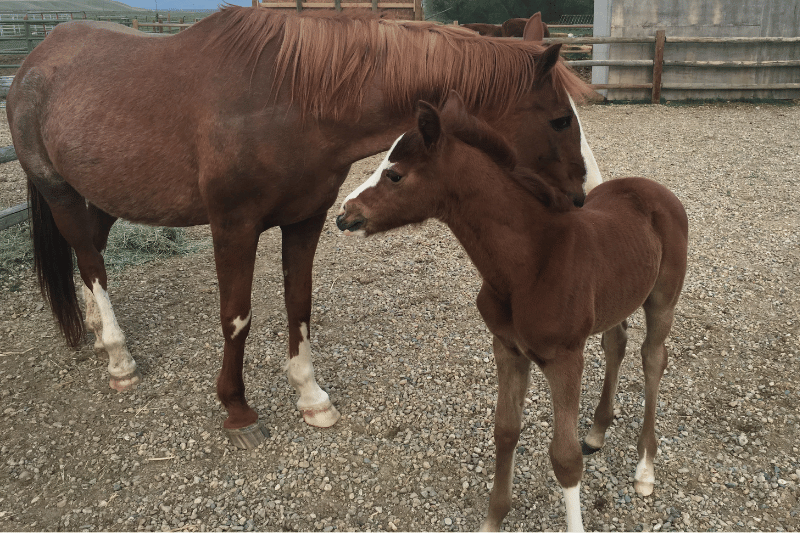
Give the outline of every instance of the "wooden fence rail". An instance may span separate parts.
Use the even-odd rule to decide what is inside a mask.
[[[547,43],[560,43],[569,45],[602,44],[654,44],[653,59],[621,60],[579,60],[567,61],[571,66],[578,67],[603,66],[632,67],[653,67],[653,82],[642,83],[590,84],[593,89],[651,89],[651,103],[660,103],[661,89],[688,90],[775,90],[800,89],[800,83],[793,82],[756,84],[714,83],[662,83],[663,67],[765,68],[800,67],[800,59],[754,61],[686,61],[664,60],[664,48],[670,44],[688,43],[730,44],[800,43],[800,37],[667,37],[664,30],[658,30],[655,36],[631,37],[595,37],[549,38],[543,40]]]

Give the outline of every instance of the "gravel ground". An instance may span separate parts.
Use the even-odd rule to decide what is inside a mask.
[[[0,294],[0,530],[422,530],[455,531],[476,529],[485,513],[494,469],[493,420],[496,382],[489,335],[473,303],[481,281],[446,227],[434,222],[364,241],[340,236],[331,216],[321,239],[315,270],[313,342],[317,377],[343,415],[338,425],[325,431],[305,426],[294,407],[295,397],[282,370],[286,347],[278,232],[272,229],[262,237],[254,293],[254,312],[245,372],[251,402],[272,434],[257,450],[240,452],[226,442],[220,429],[224,414],[213,392],[221,355],[215,275],[210,250],[124,270],[112,278],[110,290],[121,325],[143,373],[143,384],[133,393],[118,394],[108,388],[106,364],[94,356],[90,343],[76,353],[65,347],[27,269],[2,274]],[[605,179],[640,174],[668,185],[687,205],[691,234],[689,272],[669,344],[672,359],[662,385],[657,421],[659,444],[654,495],[642,498],[633,491],[636,440],[642,419],[642,374],[637,353],[643,336],[642,313],[635,314],[617,400],[617,416],[602,451],[587,459],[582,492],[585,526],[593,530],[798,530],[800,458],[797,442],[799,365],[798,204],[800,200],[800,108],[796,106],[726,104],[698,106],[591,106],[581,115]],[[525,424],[517,455],[513,508],[504,525],[507,530],[557,530],[565,528],[563,502],[546,453],[552,430],[549,394],[541,374],[535,370],[526,403]],[[603,362],[597,338],[587,348],[580,432],[586,432],[601,389]],[[3,207],[24,201],[24,183],[16,162],[0,167],[0,203]],[[381,158],[355,164],[341,196],[356,188]],[[193,238],[208,239],[206,228],[191,231]]]

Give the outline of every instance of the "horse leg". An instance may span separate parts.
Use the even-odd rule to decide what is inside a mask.
[[[564,494],[567,526],[568,531],[583,531],[583,527],[580,504],[580,483],[583,471],[583,459],[577,433],[583,362],[582,345],[580,350],[558,350],[554,357],[543,362],[541,367],[550,387],[554,413],[554,423],[553,438],[549,450],[552,467]]]
[[[627,321],[624,321],[611,329],[603,333],[601,344],[605,355],[606,363],[604,382],[601,396],[594,414],[593,424],[582,444],[583,455],[589,455],[595,453],[604,445],[605,433],[613,420],[613,412],[614,398],[617,390],[619,378],[619,370],[624,357],[628,337],[627,332]]]
[[[235,446],[244,449],[254,448],[264,441],[268,433],[259,422],[258,415],[249,405],[245,397],[243,374],[244,346],[250,330],[252,314],[251,305],[251,294],[259,232],[253,227],[230,224],[228,220],[217,223],[212,220],[211,227],[220,298],[220,317],[224,341],[223,362],[217,381],[217,395],[228,414],[223,424],[223,429]]]
[[[94,351],[99,355],[102,354],[108,355],[102,340],[103,323],[101,315],[92,291],[88,286],[83,285],[84,300],[86,305],[86,317],[85,322],[95,335]],[[101,210],[92,204],[89,204],[89,215],[92,221],[94,229],[94,236],[93,240],[95,249],[102,253],[106,246],[108,237],[110,230],[117,218],[110,215]]]
[[[498,378],[498,394],[495,418],[494,436],[496,449],[496,465],[493,486],[490,494],[488,515],[481,526],[481,531],[499,531],[503,520],[511,508],[512,488],[515,452],[521,430],[524,401],[529,384],[531,362],[528,358],[505,346],[499,338],[494,336],[493,346]]]
[[[656,295],[652,294],[643,305],[646,322],[646,334],[641,350],[645,379],[645,398],[644,419],[637,446],[639,459],[634,478],[634,488],[639,495],[648,496],[653,493],[655,478],[653,461],[657,450],[657,443],[655,435],[655,417],[660,381],[667,366],[668,356],[664,343],[672,326],[675,303],[660,304]]]
[[[318,427],[330,427],[339,420],[340,414],[333,405],[327,393],[320,388],[315,379],[309,338],[310,328],[313,259],[326,216],[326,212],[298,223],[281,227],[282,233],[282,256],[285,296],[289,333],[288,360],[286,368],[288,380],[300,395],[297,405],[307,424]]]
[[[131,356],[125,344],[125,337],[118,324],[107,291],[107,276],[102,255],[95,245],[92,219],[87,208],[85,199],[70,186],[64,183],[59,186],[55,201],[50,202],[50,208],[59,231],[75,252],[81,277],[86,287],[91,289],[92,298],[87,299],[94,300],[102,331],[102,344],[109,356],[108,368],[110,376],[109,387],[121,392],[136,387],[142,379],[135,361]]]

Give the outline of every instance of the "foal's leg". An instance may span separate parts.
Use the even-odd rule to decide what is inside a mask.
[[[554,413],[553,439],[550,446],[549,451],[552,466],[557,479],[562,488],[565,501],[567,529],[571,531],[583,531],[583,527],[580,504],[580,483],[583,472],[583,459],[577,433],[577,427],[583,366],[583,344],[579,350],[558,349],[553,357],[540,366],[550,386]]]
[[[101,227],[109,226],[104,231],[106,236],[113,222],[108,215],[104,217],[97,215],[96,210],[91,212],[87,209],[85,201],[72,187],[65,184],[59,192],[58,201],[50,203],[52,213],[60,232],[75,251],[80,273],[86,287],[90,289],[91,298],[84,288],[84,294],[87,298],[87,315],[91,312],[90,325],[96,331],[98,321],[102,347],[108,352],[109,360],[110,387],[120,392],[134,388],[142,380],[136,364],[127,348],[124,335],[117,322],[107,291],[107,275],[103,260],[95,239],[95,224],[99,223]],[[97,306],[89,309],[91,301]]]
[[[645,405],[644,420],[637,447],[639,459],[634,478],[634,487],[637,493],[644,496],[652,494],[655,480],[653,460],[657,450],[657,443],[655,435],[655,417],[660,381],[667,366],[668,356],[664,342],[668,335],[672,325],[674,314],[674,303],[665,305],[658,302],[658,298],[653,293],[643,305],[647,329],[641,352],[645,377]]]
[[[218,397],[228,413],[222,428],[238,448],[254,448],[265,439],[266,431],[259,423],[257,413],[249,406],[245,396],[243,373],[244,350],[251,323],[251,296],[254,268],[259,232],[251,226],[243,224],[229,224],[227,220],[218,223],[212,219],[211,226],[220,297],[220,317],[224,339],[224,348],[222,366],[217,382]]]
[[[285,295],[289,332],[288,362],[286,367],[288,380],[300,395],[297,405],[305,420],[310,425],[320,427],[330,427],[339,420],[340,414],[333,405],[327,393],[320,388],[315,379],[309,338],[310,328],[313,259],[327,213],[323,213],[293,225],[282,226],[282,252]]]
[[[594,416],[593,424],[582,444],[582,450],[585,455],[593,454],[604,445],[605,433],[613,420],[613,414],[614,398],[617,390],[619,378],[619,370],[625,354],[627,339],[627,321],[624,321],[611,329],[603,333],[601,344],[605,355],[606,364],[603,388]]]
[[[493,345],[498,377],[498,396],[495,417],[494,435],[496,450],[496,464],[493,487],[490,495],[488,515],[481,526],[481,531],[498,531],[504,518],[511,508],[512,488],[515,452],[521,429],[524,401],[529,384],[531,362],[528,358],[508,348],[495,336]]]

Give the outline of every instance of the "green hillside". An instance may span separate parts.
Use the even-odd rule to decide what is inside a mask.
[[[93,11],[131,12],[138,11],[147,11],[140,8],[136,8],[115,0],[0,0],[0,13],[15,13],[55,11],[64,12]]]

